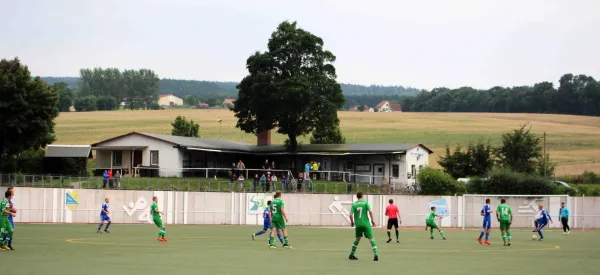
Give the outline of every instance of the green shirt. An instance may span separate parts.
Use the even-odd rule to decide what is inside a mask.
[[[151,213],[153,217],[153,219],[160,218],[160,214],[157,212],[158,208],[158,204],[157,203],[153,203],[151,206]]]
[[[5,197],[0,203],[0,210],[1,214],[0,216],[3,220],[4,219],[8,220],[8,215],[10,215],[1,211],[3,210],[10,211],[10,206],[8,201]]]
[[[434,222],[435,217],[436,215],[435,211],[431,211],[428,216],[426,220],[428,222]]]
[[[499,213],[499,219],[502,221],[510,221],[510,217],[512,213],[510,206],[503,204],[502,204],[497,207],[497,213]]]
[[[270,208],[271,213],[273,222],[274,221],[280,221],[284,220],[282,213],[282,209],[284,208],[284,204],[283,200],[279,198],[275,198],[271,203]]]
[[[360,199],[352,204],[350,212],[352,216],[353,214],[355,225],[358,227],[370,227],[371,225],[368,212],[371,208],[370,204],[366,200]]]

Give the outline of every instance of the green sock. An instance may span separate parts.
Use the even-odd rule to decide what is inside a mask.
[[[505,243],[507,239],[506,233],[504,232],[502,232],[502,238]]]
[[[275,237],[271,236],[269,238],[269,244],[270,246],[274,246],[274,238]]]
[[[374,253],[374,256],[378,256],[378,249],[375,241],[373,241],[375,240],[371,241],[371,245]]]
[[[512,237],[510,231],[507,231],[508,240],[511,241]]]
[[[433,228],[431,228],[430,231],[430,237],[434,237],[433,232]]]
[[[442,237],[445,237],[443,229],[442,231],[441,229],[440,233]]]
[[[288,242],[288,237],[286,236],[284,236],[284,245],[287,245],[285,246],[289,245]]]
[[[359,243],[355,241],[352,246],[351,252],[350,255],[353,256],[354,256],[355,253],[357,249]]]

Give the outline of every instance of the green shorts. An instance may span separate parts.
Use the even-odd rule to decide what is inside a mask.
[[[506,220],[500,220],[499,223],[500,225],[499,226],[500,230],[509,230],[510,228],[510,221]]]
[[[286,229],[286,225],[285,220],[273,220],[272,223],[272,227],[278,229]]]
[[[363,237],[363,236],[368,239],[374,239],[372,227],[370,226],[356,226],[355,229],[355,235],[357,239]]]
[[[161,228],[163,227],[163,223],[161,218],[153,218],[153,221],[157,227]]]
[[[0,219],[0,233],[3,234],[9,233],[11,234],[13,233],[13,229],[9,220],[7,219]]]
[[[435,222],[431,221],[426,221],[426,226],[431,228],[434,229],[438,229],[438,225]]]

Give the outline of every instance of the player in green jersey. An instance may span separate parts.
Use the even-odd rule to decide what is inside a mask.
[[[269,248],[276,248],[274,242],[277,231],[281,231],[284,239],[283,248],[291,248],[288,242],[288,238],[286,226],[286,222],[288,221],[287,214],[286,214],[283,200],[281,198],[281,191],[277,190],[274,197],[273,201],[271,202],[269,214],[272,222],[272,226],[274,230],[271,230],[271,234],[269,240]]]
[[[0,203],[0,235],[2,240],[3,240],[0,246],[0,250],[9,250],[8,245],[9,241],[13,238],[13,229],[10,223],[8,216],[12,214],[9,201],[12,199],[12,191],[8,190],[5,193],[5,197]]]
[[[153,198],[153,203],[151,206],[151,214],[154,222],[157,227],[159,227],[159,231],[157,240],[163,242],[167,242],[167,240],[165,237],[166,229],[163,224],[161,217],[162,212],[158,210],[158,199],[155,195]]]
[[[374,261],[378,261],[378,250],[373,234],[372,225],[374,228],[375,224],[371,207],[368,201],[364,200],[362,192],[357,192],[356,196],[358,200],[352,204],[350,212],[350,220],[351,226],[355,227],[355,236],[356,238],[353,244],[349,258],[351,260],[358,260],[358,258],[354,256],[360,241],[363,236],[369,240],[371,244],[374,254]]]
[[[430,239],[434,239],[433,229],[437,229],[444,240],[446,240],[443,229],[442,231],[435,222],[435,217],[439,217],[441,220],[442,216],[441,215],[437,215],[436,212],[436,207],[431,207],[431,211],[428,216],[426,220],[426,228],[429,227],[430,229]]]
[[[512,237],[510,231],[510,226],[512,223],[513,218],[512,211],[510,206],[506,205],[506,200],[501,198],[501,204],[497,208],[496,215],[500,225],[500,229],[502,233],[502,238],[504,242],[504,246],[510,246]]]

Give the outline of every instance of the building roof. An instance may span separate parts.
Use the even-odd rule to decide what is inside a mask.
[[[380,108],[384,106],[383,105],[387,102],[389,101],[386,100],[381,101],[379,104],[377,104],[376,108]]]
[[[390,104],[390,107],[393,112],[400,112],[402,111],[401,104]]]
[[[172,96],[172,94],[162,94],[158,96],[160,97],[158,98],[163,98],[168,96]]]
[[[223,104],[233,104],[235,103],[235,99],[226,98],[225,100],[224,98]]]
[[[91,145],[48,145],[46,148],[45,157],[51,157],[74,158],[92,158],[91,149]]]
[[[283,145],[261,145],[261,146],[244,143],[230,141],[188,137],[175,136],[169,135],[132,132],[127,134],[119,136],[93,144],[92,147],[97,148],[105,148],[108,146],[102,146],[103,143],[131,135],[139,135],[168,143],[172,145],[190,150],[195,150],[219,152],[225,152],[255,154],[290,154]],[[296,154],[363,154],[404,153],[412,148],[420,146],[427,150],[430,154],[434,152],[422,144],[414,143],[397,143],[395,144],[313,144],[300,145]]]

